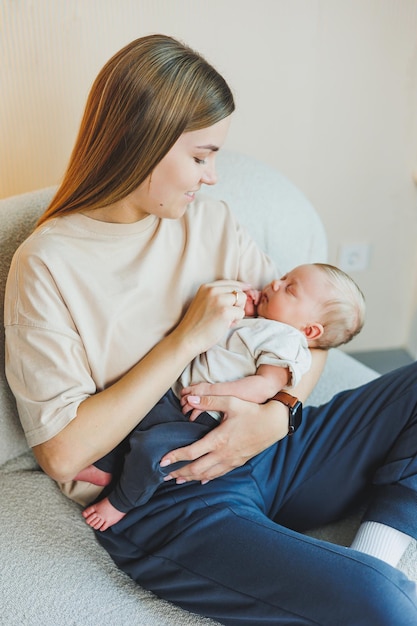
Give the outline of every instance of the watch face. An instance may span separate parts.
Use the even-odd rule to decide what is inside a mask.
[[[294,434],[302,423],[302,403],[299,401],[297,401],[293,408],[290,408],[289,415],[289,429],[288,434],[290,435]]]

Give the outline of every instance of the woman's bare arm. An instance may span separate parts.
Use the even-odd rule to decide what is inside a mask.
[[[180,324],[124,376],[110,387],[90,397],[80,404],[75,418],[59,433],[51,439],[33,448],[36,459],[47,474],[59,482],[69,481],[84,468],[108,452],[124,438],[141,420],[173,383],[190,360],[213,345],[234,321],[241,319],[244,314],[243,307],[233,306],[236,300],[232,289],[243,289],[243,284],[236,281],[218,281],[201,287]]]

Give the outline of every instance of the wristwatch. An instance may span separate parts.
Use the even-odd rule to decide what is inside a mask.
[[[278,401],[282,403],[289,408],[289,416],[288,431],[288,435],[293,435],[298,429],[302,422],[302,405],[301,401],[297,398],[284,391],[280,391],[274,396],[269,400]]]

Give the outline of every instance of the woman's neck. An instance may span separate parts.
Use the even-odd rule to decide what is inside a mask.
[[[146,218],[149,214],[126,199],[123,200],[101,208],[95,209],[88,209],[81,212],[86,216],[95,220],[110,223],[116,223],[125,224],[134,223]]]

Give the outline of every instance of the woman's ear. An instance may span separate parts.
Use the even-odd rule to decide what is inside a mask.
[[[324,328],[322,324],[318,323],[315,322],[306,326],[303,330],[303,332],[305,335],[308,341],[311,341],[317,339],[322,336],[324,332]]]

